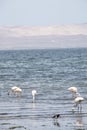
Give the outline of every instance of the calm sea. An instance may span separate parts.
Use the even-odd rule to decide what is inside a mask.
[[[87,51],[86,47],[81,49],[64,49],[44,50],[46,49],[40,50],[28,50],[0,51],[0,130],[87,130]],[[72,86],[76,86],[81,94],[85,99],[82,104],[82,112],[78,112],[77,108],[73,113],[72,109],[73,105],[73,101],[71,93],[67,90],[67,88]],[[8,95],[8,92],[12,86],[17,86],[21,88],[23,92],[21,96],[17,96],[13,94]],[[35,103],[32,103],[32,96],[31,91],[36,88],[38,95],[37,93]],[[55,120],[51,117],[55,114],[60,114],[62,118]]]

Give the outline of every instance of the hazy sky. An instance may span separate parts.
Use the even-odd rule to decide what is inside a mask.
[[[87,23],[87,0],[0,0],[0,25],[12,25],[17,26],[15,25],[39,26],[56,25],[70,24]]]

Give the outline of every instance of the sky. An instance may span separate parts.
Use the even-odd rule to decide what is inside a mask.
[[[74,24],[87,23],[87,0],[0,0],[0,26],[7,26],[11,25],[14,26],[42,26],[57,25]]]

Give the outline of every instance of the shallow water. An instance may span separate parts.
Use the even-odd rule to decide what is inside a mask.
[[[0,129],[3,130],[45,130],[59,130],[86,130],[87,128],[87,73],[87,49],[62,49],[58,50],[39,50],[5,51],[0,51]],[[71,93],[66,89],[71,86],[76,86],[81,94],[85,99],[82,104],[82,110],[80,113],[76,108],[74,112],[72,110],[73,105],[73,101]],[[21,95],[22,96],[18,96],[13,94],[8,95],[8,90],[13,86],[19,86],[23,91]],[[38,93],[36,97],[35,103],[32,103],[32,97],[31,93],[32,89],[36,89]],[[52,118],[53,115],[58,113],[62,116],[60,118],[56,120]]]

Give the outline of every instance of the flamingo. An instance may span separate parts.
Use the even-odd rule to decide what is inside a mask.
[[[67,89],[71,92],[77,93],[75,92],[77,92],[77,88],[75,87],[70,87]]]
[[[78,89],[75,87],[69,87],[68,89],[72,94],[73,97],[78,97],[76,95],[80,94],[78,93]]]
[[[37,93],[37,91],[36,90],[32,90],[33,102],[35,102],[35,96]]]
[[[16,86],[12,87],[11,87],[10,91],[15,94],[21,94],[22,93],[22,89]],[[8,92],[8,96],[9,94],[11,92]]]
[[[82,109],[82,104],[81,104],[83,100],[84,102],[84,98],[80,96],[78,98],[77,96],[74,100],[75,104],[75,107],[78,107],[78,110],[81,111]]]

